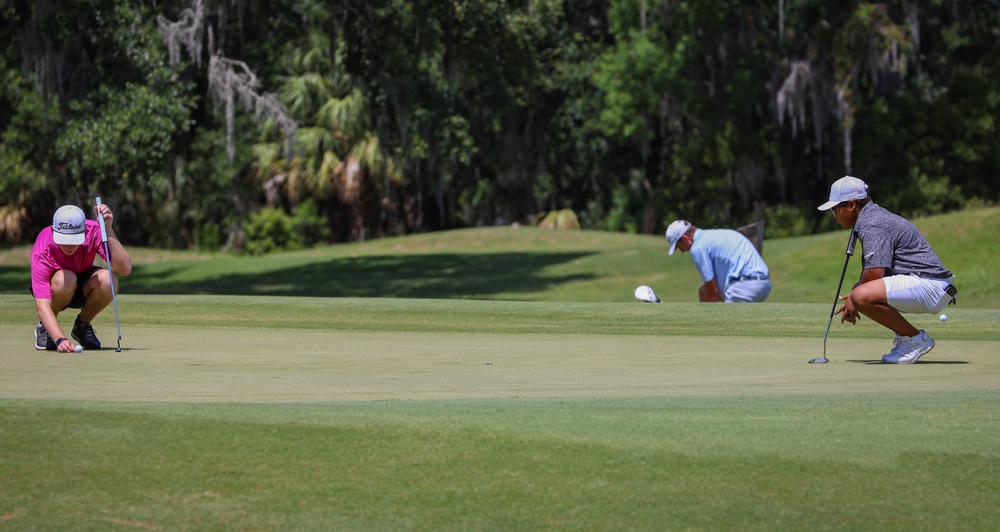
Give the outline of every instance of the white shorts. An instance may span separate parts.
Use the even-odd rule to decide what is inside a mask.
[[[921,278],[915,275],[896,275],[883,278],[886,290],[887,303],[901,312],[914,313],[927,313],[936,314],[945,308],[952,299],[946,292],[946,288],[955,280],[954,276],[944,279]]]
[[[769,294],[772,286],[770,280],[748,280],[735,282],[727,286],[724,294],[725,302],[733,303],[761,302],[765,301]]]

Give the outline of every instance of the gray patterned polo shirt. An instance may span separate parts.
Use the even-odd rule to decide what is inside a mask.
[[[930,278],[950,278],[953,273],[946,269],[922,233],[909,221],[869,201],[860,211],[854,228],[863,247],[862,264],[863,269],[876,268],[885,268],[885,276],[914,274]]]

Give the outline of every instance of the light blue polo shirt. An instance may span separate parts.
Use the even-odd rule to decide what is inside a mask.
[[[721,292],[725,293],[730,278],[743,276],[762,275],[769,275],[768,267],[749,239],[742,234],[732,229],[696,229],[693,237],[694,241],[689,252],[694,263],[704,283],[714,279]]]

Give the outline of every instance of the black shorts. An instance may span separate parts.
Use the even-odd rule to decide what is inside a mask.
[[[84,285],[94,273],[101,268],[94,266],[87,270],[81,273],[77,274],[77,285],[72,298],[67,308],[82,308],[86,301],[83,292]],[[34,298],[33,290],[29,285],[29,290]]]

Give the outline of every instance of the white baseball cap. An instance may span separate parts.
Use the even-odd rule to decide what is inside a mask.
[[[665,235],[670,245],[669,255],[673,254],[676,248],[677,243],[691,225],[687,220],[676,220],[667,227]]]
[[[86,218],[85,214],[79,207],[72,205],[66,205],[59,208],[55,213],[53,217],[52,230],[53,241],[57,244],[68,245],[79,245],[83,244],[85,240]]]
[[[847,201],[864,199],[868,197],[868,185],[860,179],[850,176],[846,176],[833,183],[828,201],[817,208],[822,211],[828,210],[841,203]]]

